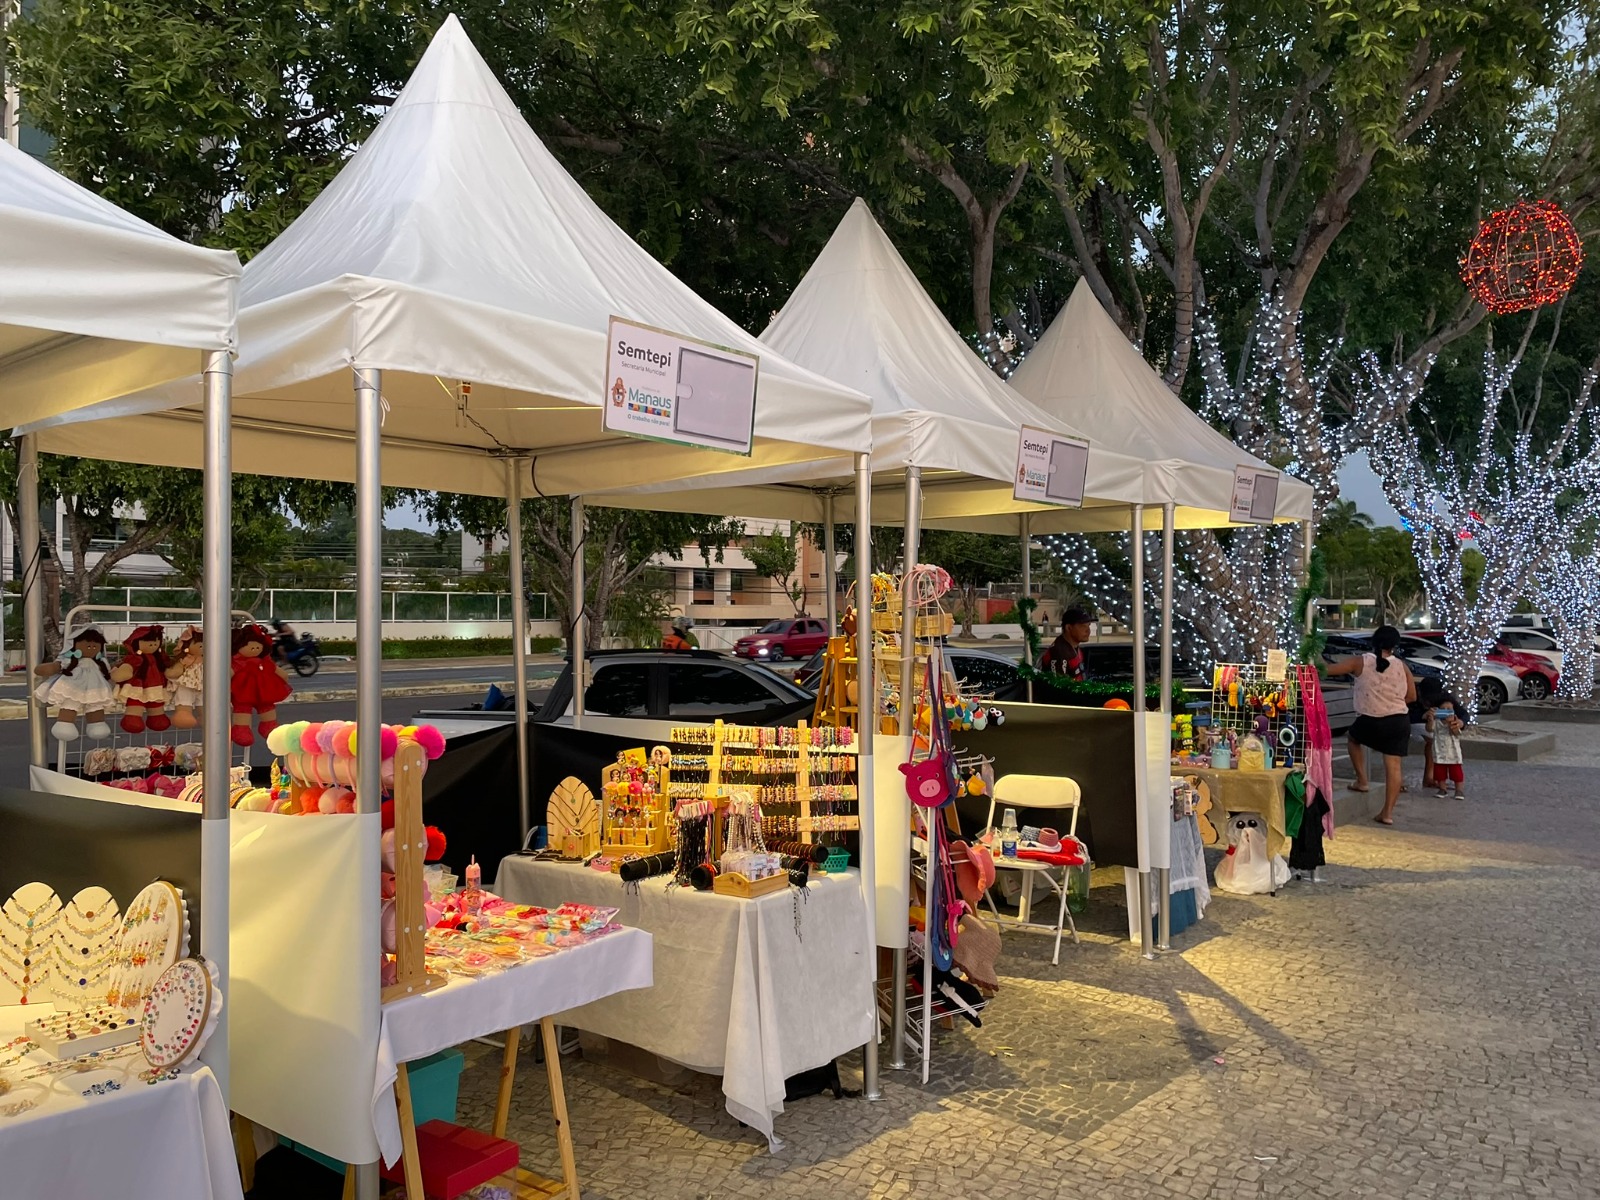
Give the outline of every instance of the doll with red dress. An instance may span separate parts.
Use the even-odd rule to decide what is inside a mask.
[[[153,732],[164,732],[171,724],[164,711],[168,698],[167,671],[171,665],[164,649],[163,626],[155,624],[136,628],[123,645],[124,654],[110,674],[110,681],[117,685],[116,696],[124,702],[125,711],[119,725],[127,733],[141,733],[147,728]]]
[[[272,636],[258,625],[245,625],[233,633],[232,675],[230,688],[232,705],[232,741],[238,746],[249,747],[254,741],[251,725],[252,713],[257,716],[256,728],[264,738],[277,724],[276,705],[292,693],[283,671],[270,655]]]

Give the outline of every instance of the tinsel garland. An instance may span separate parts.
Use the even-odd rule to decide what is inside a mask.
[[[1100,703],[1112,699],[1120,699],[1131,704],[1135,693],[1130,683],[1073,680],[1039,670],[1036,664],[1042,653],[1040,632],[1031,620],[1031,614],[1038,605],[1032,597],[1023,597],[1015,603],[1025,651],[1024,659],[1018,664],[1019,680],[1040,685],[1056,693],[1055,699],[1074,698]],[[1159,682],[1145,688],[1147,703],[1157,709],[1161,708],[1162,694]],[[1182,709],[1187,701],[1182,688],[1174,685],[1173,691],[1174,711]]]

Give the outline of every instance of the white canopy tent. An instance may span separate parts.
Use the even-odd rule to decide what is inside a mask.
[[[1040,408],[1058,418],[1094,432],[1097,442],[1113,450],[1145,460],[1149,487],[1145,499],[1148,504],[1174,503],[1177,529],[1227,526],[1236,466],[1272,469],[1209,425],[1176,396],[1100,305],[1086,281],[1079,280],[1064,308],[1010,378],[1012,386]],[[1286,476],[1281,479],[1276,503],[1278,521],[1304,521],[1312,518],[1312,487]]]
[[[1138,458],[1108,450],[1097,437],[1091,443],[1083,509],[1021,502],[1014,498],[1020,432],[1024,425],[1081,439],[1080,426],[1034,407],[986,367],[940,312],[862,201],[858,199],[761,339],[796,361],[873,398],[872,520],[905,526],[904,562],[916,562],[922,526],[1011,533],[1072,528],[1127,528],[1130,508],[1145,497],[1145,466]],[[686,485],[648,486],[589,496],[590,502],[627,506],[644,502],[679,511],[717,511],[823,523],[829,624],[835,619],[833,521],[850,513],[848,459],[819,462],[759,466]],[[877,864],[877,937],[897,955],[890,1066],[903,1065],[908,848],[909,807],[894,772],[906,748],[891,739],[880,770]],[[912,690],[913,662],[902,662],[901,692]],[[858,694],[872,697],[871,680],[861,680]],[[858,578],[868,570],[858,541]]]
[[[533,459],[533,484],[546,495],[582,494],[600,481],[648,482],[865,451],[870,437],[867,400],[784,360],[703,300],[617,227],[549,153],[452,16],[446,19],[400,97],[356,155],[298,219],[246,267],[242,286],[234,432],[237,458],[294,477],[352,480],[358,416],[349,371],[382,371],[384,484],[495,496],[505,493],[504,456]],[[761,356],[755,451],[751,457],[669,447],[603,433],[600,420],[608,320],[613,314]],[[48,451],[105,455],[112,444],[162,438],[182,465],[199,463],[187,395],[167,387],[37,427]]]
[[[1105,528],[1124,528],[1127,506],[1143,497],[1143,464],[1135,458],[1108,450],[1077,425],[1032,406],[986,367],[939,311],[862,200],[857,199],[785,305],[761,336],[762,343],[830,379],[868,394],[872,401],[873,518],[878,524],[902,524],[908,512],[907,478],[920,479],[921,525],[1015,533],[1020,513],[1034,513],[1036,529],[1078,527],[1086,511],[1104,508]],[[617,491],[590,488],[589,502],[627,507],[642,502],[677,511],[713,511],[817,522],[848,516],[853,464],[847,455],[809,462],[740,464],[744,468],[672,485],[633,484]],[[1025,424],[1092,442],[1084,511],[1014,500],[1020,427]]]
[[[582,493],[602,481],[656,482],[837,456],[866,458],[871,436],[867,398],[784,360],[707,303],[619,229],[563,169],[523,118],[453,15],[444,21],[401,95],[366,142],[312,205],[244,271],[233,439],[237,460],[262,473],[356,482],[358,722],[364,732],[381,721],[381,484],[508,498],[512,578],[521,578],[520,501],[528,481],[542,495],[573,495],[574,530],[582,530]],[[760,357],[753,451],[749,457],[630,439],[601,430],[608,323],[615,315]],[[198,416],[183,389],[166,386],[35,424],[40,446],[57,453],[133,458],[140,447],[159,442],[175,465],[199,466]],[[529,826],[525,640],[514,642],[522,823]],[[581,543],[574,546],[574,677],[583,673]],[[361,734],[360,779],[377,778],[379,738]],[[513,624],[525,630],[525,596],[513,589]],[[862,827],[871,825],[871,797],[863,791]],[[377,810],[374,795],[359,797],[360,811]]]
[[[1161,715],[1158,721],[1152,714],[1137,730],[1136,753],[1144,773],[1139,792],[1153,812],[1158,811],[1167,773],[1163,753],[1172,693],[1172,606],[1175,530],[1229,526],[1236,467],[1275,470],[1215,430],[1177,397],[1101,306],[1086,281],[1078,281],[1067,304],[1012,376],[1013,387],[1052,415],[1094,430],[1107,447],[1146,459],[1148,511],[1132,522],[1132,529],[1162,529]],[[1281,474],[1276,501],[1277,522],[1302,522],[1308,554],[1314,490],[1297,479]],[[1141,818],[1141,891],[1149,887],[1147,864],[1155,869],[1157,893],[1165,897],[1169,854],[1163,838],[1152,838]],[[1134,555],[1134,595],[1143,599],[1143,553]],[[1135,644],[1144,643],[1143,603],[1135,605],[1133,629]],[[1136,697],[1143,697],[1144,659],[1134,654]],[[1163,902],[1161,948],[1166,948],[1167,912]],[[1148,951],[1149,920],[1141,923]]]
[[[207,494],[203,536],[208,561],[231,563],[231,477],[227,432],[240,265],[234,253],[190,246],[103,200],[8,145],[0,145],[0,428],[76,410],[124,392],[198,374],[205,387],[185,384],[186,398],[199,404]],[[202,800],[202,953],[215,964],[225,987],[228,978],[229,798],[226,772],[208,775]],[[38,438],[19,437],[18,505],[27,663],[43,661],[42,547],[38,484]],[[213,714],[228,711],[231,571],[212,571],[205,583],[202,620],[206,636],[204,708]],[[30,763],[35,772],[46,768],[45,710],[29,702]],[[225,1023],[203,1054],[227,1096],[227,1035]],[[213,720],[204,731],[204,751],[209,762],[228,760],[228,725]]]

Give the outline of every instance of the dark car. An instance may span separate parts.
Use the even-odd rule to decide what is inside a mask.
[[[802,660],[825,647],[828,639],[827,626],[823,620],[806,617],[772,620],[755,632],[738,639],[733,648],[733,653],[738,657],[770,662],[792,659]]]

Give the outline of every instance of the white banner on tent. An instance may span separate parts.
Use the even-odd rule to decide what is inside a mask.
[[[1280,476],[1278,472],[1247,465],[1239,465],[1235,469],[1230,518],[1237,523],[1270,524],[1275,518]]]
[[[1051,504],[1066,507],[1082,507],[1085,490],[1090,446],[1087,440],[1065,437],[1023,424],[1020,430],[1014,498],[1020,501]]]
[[[612,316],[609,323],[603,427],[609,432],[747,455],[751,454],[759,357]]]

